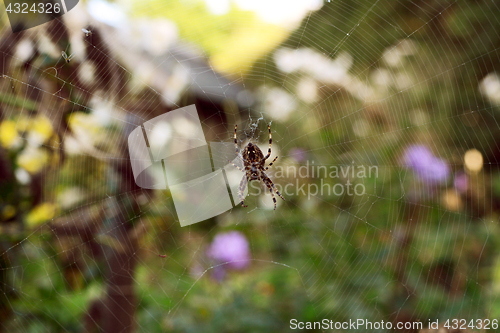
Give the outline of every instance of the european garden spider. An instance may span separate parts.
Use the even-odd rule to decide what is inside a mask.
[[[265,173],[273,164],[278,158],[278,156],[265,168],[265,161],[270,157],[271,153],[272,138],[270,126],[268,124],[269,136],[269,148],[268,153],[265,157],[259,147],[251,142],[247,144],[242,153],[245,171],[231,162],[238,170],[246,173],[241,180],[238,192],[240,203],[243,207],[247,207],[244,203],[244,191],[247,185],[248,181],[257,180],[262,180],[269,189],[273,199],[274,205],[274,211],[276,208],[276,199],[273,190],[284,200],[285,200],[272,181]],[[237,125],[235,125],[234,139],[237,156],[239,153],[237,138]]]

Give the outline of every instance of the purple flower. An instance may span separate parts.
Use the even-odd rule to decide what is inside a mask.
[[[458,172],[455,174],[454,183],[454,187],[457,191],[461,193],[465,193],[467,191],[468,187],[468,176],[463,172]]]
[[[219,267],[226,267],[234,269],[243,269],[249,265],[250,261],[250,251],[248,241],[242,233],[235,231],[224,233],[216,235],[207,251],[207,256],[218,263],[228,263],[225,265]]]
[[[306,153],[304,149],[300,148],[291,148],[289,152],[289,156],[299,163],[305,160],[306,158]]]
[[[429,184],[440,183],[446,181],[450,173],[449,168],[445,161],[439,158],[434,156],[427,146],[419,145],[414,145],[407,149],[405,156],[405,164],[412,169],[421,180]]]

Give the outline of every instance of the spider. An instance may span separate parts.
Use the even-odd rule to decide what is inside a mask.
[[[245,171],[231,162],[237,169],[245,173],[239,185],[239,198],[241,206],[247,207],[244,203],[244,191],[247,185],[248,181],[257,180],[262,180],[269,190],[272,196],[274,204],[274,211],[276,208],[276,199],[273,190],[277,193],[278,196],[285,200],[272,181],[265,173],[273,163],[278,159],[278,155],[274,159],[266,168],[265,165],[265,161],[270,157],[271,153],[272,138],[270,126],[268,124],[269,136],[269,146],[268,153],[265,157],[258,146],[249,142],[243,150],[242,155]],[[237,138],[237,125],[235,125],[234,138],[236,153],[238,156],[239,152]]]
[[[87,37],[92,35],[92,31],[90,30],[88,30],[84,28],[82,28],[82,31],[85,35]]]
[[[73,54],[69,56],[67,55],[65,51],[62,51],[62,55],[63,59],[67,62],[65,63],[70,63],[70,62],[74,56],[74,54]]]

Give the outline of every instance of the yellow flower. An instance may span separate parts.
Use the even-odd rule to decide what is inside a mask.
[[[28,138],[29,140],[33,140],[37,143],[42,144],[53,134],[53,130],[52,125],[49,119],[42,115],[40,115],[33,119],[32,124]]]
[[[24,149],[17,159],[18,165],[23,168],[29,172],[33,174],[37,172],[47,163],[48,159],[48,153],[40,148],[26,147],[28,148]]]
[[[464,156],[464,163],[467,170],[473,173],[477,173],[478,172],[482,169],[483,165],[483,157],[481,153],[476,149],[471,149],[466,152]]]
[[[33,208],[26,218],[26,222],[29,227],[36,227],[45,222],[51,219],[55,216],[58,207],[54,204],[46,202],[39,205]]]
[[[16,127],[16,123],[10,120],[6,120],[1,123],[0,124],[0,143],[3,147],[8,148],[10,148],[16,145],[20,140],[20,138]]]

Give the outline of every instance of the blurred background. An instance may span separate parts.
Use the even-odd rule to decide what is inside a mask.
[[[5,9],[1,10],[0,60],[2,72],[0,84],[0,332],[289,332],[291,319],[306,321],[364,319],[372,321],[407,322],[454,319],[498,319],[500,315],[500,167],[500,34],[499,5],[494,1],[418,1],[146,0],[82,1],[65,15],[34,28],[12,34]],[[232,142],[236,123],[241,147],[251,140],[266,151],[269,123],[273,133],[272,159],[280,157],[268,173],[277,185],[292,184],[293,191],[274,209],[270,194],[255,195],[256,189],[266,187],[255,182],[246,200],[247,208],[237,207],[211,219],[181,228],[169,190],[146,190],[135,185],[126,140],[133,129],[158,115],[193,103],[197,108],[207,141]],[[374,167],[377,173],[300,177],[284,170],[314,165],[329,167]],[[363,194],[310,193],[311,188],[325,184],[363,184]],[[169,139],[169,128],[153,133],[158,143]]]

